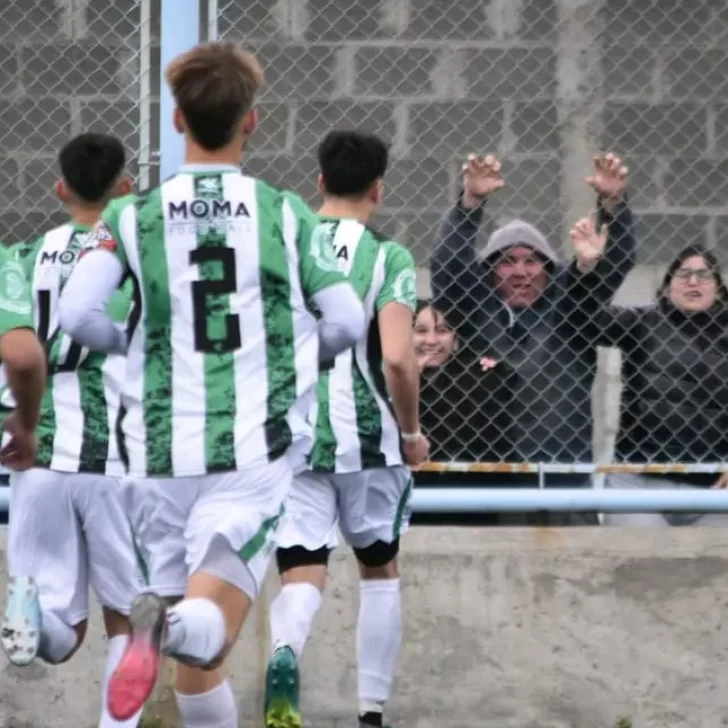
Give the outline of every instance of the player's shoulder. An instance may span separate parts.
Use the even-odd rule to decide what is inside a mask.
[[[119,215],[130,206],[134,206],[141,198],[145,197],[157,188],[150,188],[152,189],[141,192],[131,193],[127,195],[113,199],[108,203],[104,214],[107,215]]]
[[[5,293],[5,298],[20,299],[26,290],[27,283],[25,269],[12,252],[5,245],[0,248],[0,288],[4,289]]]
[[[48,229],[38,237],[30,241],[19,242],[11,246],[8,251],[11,260],[18,262],[23,265],[28,266],[35,260],[39,252],[47,246],[60,245],[65,245],[75,233],[76,229],[69,221]]]
[[[412,255],[408,248],[403,244],[371,227],[367,226],[367,231],[376,241],[383,253],[387,262],[393,264],[398,264],[404,266],[414,264]]]

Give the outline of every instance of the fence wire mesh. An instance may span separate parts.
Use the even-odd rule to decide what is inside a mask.
[[[66,218],[52,188],[58,176],[57,153],[64,143],[83,130],[115,133],[125,143],[130,160],[129,170],[143,186],[153,181],[152,150],[158,148],[154,98],[158,95],[158,75],[151,73],[151,64],[158,64],[159,0],[26,0],[0,3],[0,240],[6,243],[32,239]]]
[[[452,461],[589,463],[595,457],[608,460],[615,435],[618,459],[634,462],[722,462],[728,460],[728,322],[719,304],[700,320],[685,313],[707,304],[715,278],[675,278],[673,297],[650,309],[607,310],[614,293],[622,306],[654,305],[666,267],[688,243],[718,249],[728,230],[726,142],[728,138],[727,6],[715,0],[699,0],[689,5],[668,0],[371,0],[217,0],[217,31],[220,38],[240,41],[256,52],[265,67],[266,83],[261,102],[262,126],[245,163],[250,171],[317,202],[315,151],[320,139],[333,127],[359,127],[381,134],[391,145],[391,164],[386,177],[386,197],[372,225],[411,248],[420,267],[422,298],[433,296],[442,316],[425,309],[418,315],[416,333],[423,369],[422,418],[433,442],[433,459]],[[574,222],[595,209],[596,195],[584,178],[593,173],[592,156],[612,151],[629,167],[629,205],[636,219],[636,254],[625,217],[607,218],[611,233],[595,278],[574,279],[569,232]],[[456,214],[441,228],[443,215],[455,205],[462,182],[461,165],[469,153],[497,155],[506,185],[488,197],[483,216]],[[543,238],[516,230],[490,241],[491,249],[528,240],[540,255],[493,255],[485,268],[473,258],[494,231],[516,218],[532,224]],[[699,267],[710,261],[689,260],[686,266]]]
[[[713,278],[677,277],[675,283],[694,290],[680,304],[618,314],[605,308],[617,287],[617,304],[634,307],[655,303],[666,267],[688,243],[724,252],[728,221],[728,59],[728,6],[719,1],[623,0],[203,0],[219,38],[239,41],[256,52],[265,67],[266,85],[259,106],[263,121],[246,158],[246,169],[317,204],[315,151],[320,139],[333,127],[359,127],[378,133],[392,145],[386,197],[372,224],[411,249],[419,266],[422,299],[433,298],[441,313],[420,312],[415,333],[423,368],[422,420],[433,442],[433,459],[506,463],[585,463],[609,457],[616,436],[618,458],[639,462],[724,462],[728,460],[728,323],[720,316],[685,317],[685,309],[704,307]],[[158,149],[159,0],[28,0],[0,4],[0,241],[29,239],[64,217],[52,191],[58,149],[72,134],[91,129],[115,132],[126,142],[140,186],[156,182],[154,151]],[[592,172],[592,156],[611,150],[629,166],[629,204],[636,221],[636,261],[631,261],[628,231],[615,222],[595,279],[572,276],[570,226],[595,208],[596,195],[583,179]],[[441,226],[462,188],[462,163],[470,153],[490,153],[500,158],[505,186],[489,196],[482,215],[462,212]],[[470,255],[484,247],[491,233],[516,218],[530,223],[543,235],[536,258],[502,257],[488,271]],[[527,306],[514,299],[534,294]]]

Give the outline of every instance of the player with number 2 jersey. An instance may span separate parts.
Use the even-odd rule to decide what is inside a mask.
[[[299,399],[307,397],[318,380],[319,356],[328,359],[350,346],[363,331],[362,304],[336,264],[326,237],[317,234],[318,217],[297,197],[239,171],[240,154],[258,121],[252,102],[262,80],[260,67],[253,57],[229,44],[204,44],[176,58],[166,72],[176,102],[175,125],[185,135],[186,164],[158,188],[111,204],[93,234],[89,251],[72,275],[61,302],[61,323],[73,337],[93,349],[127,352],[127,366],[122,401],[122,449],[132,481],[131,518],[148,561],[152,591],[138,598],[132,608],[133,641],[110,683],[109,710],[121,721],[138,709],[154,688],[161,651],[178,660],[178,702],[184,726],[238,727],[236,701],[219,666],[234,643],[264,577],[292,476],[288,453],[294,440],[289,417]],[[137,313],[127,338],[105,315],[106,302],[124,278],[132,279]],[[164,596],[183,599],[167,610]]]

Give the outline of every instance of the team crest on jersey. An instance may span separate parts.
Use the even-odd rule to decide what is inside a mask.
[[[412,308],[416,307],[417,298],[416,289],[416,274],[413,269],[407,268],[399,273],[394,282],[393,290],[396,302],[413,307]]]
[[[336,226],[330,223],[320,223],[314,230],[311,237],[311,253],[318,267],[324,271],[339,272],[344,266],[346,260],[338,261],[335,253],[334,246],[334,233]]]
[[[109,227],[104,222],[99,222],[93,229],[89,242],[81,252],[81,256],[91,249],[96,249],[107,250],[111,252],[116,252],[118,245]]]
[[[32,311],[32,305],[28,291],[26,279],[22,267],[18,264],[14,262],[6,262],[0,269],[0,307],[8,311],[21,315],[29,315]]]
[[[201,192],[212,194],[215,194],[220,192],[222,186],[221,183],[221,179],[209,177],[207,178],[200,179],[198,184]]]

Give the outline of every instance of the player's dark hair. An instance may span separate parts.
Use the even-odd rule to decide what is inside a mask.
[[[324,187],[326,193],[338,197],[360,197],[366,194],[373,184],[384,176],[388,165],[388,146],[377,135],[353,130],[335,130],[326,135],[318,148],[318,159]]]
[[[174,58],[166,69],[165,75],[175,101],[185,119],[188,132],[200,146],[209,151],[214,151],[224,147],[234,139],[238,125],[246,114],[253,106],[255,98],[263,83],[263,73],[260,65],[253,55],[232,43],[223,42],[202,44]]]
[[[124,147],[120,140],[112,135],[100,133],[84,133],[75,137],[63,146],[58,157],[62,175],[69,188],[81,201],[93,204],[104,201],[112,187],[123,171],[126,159]]]

